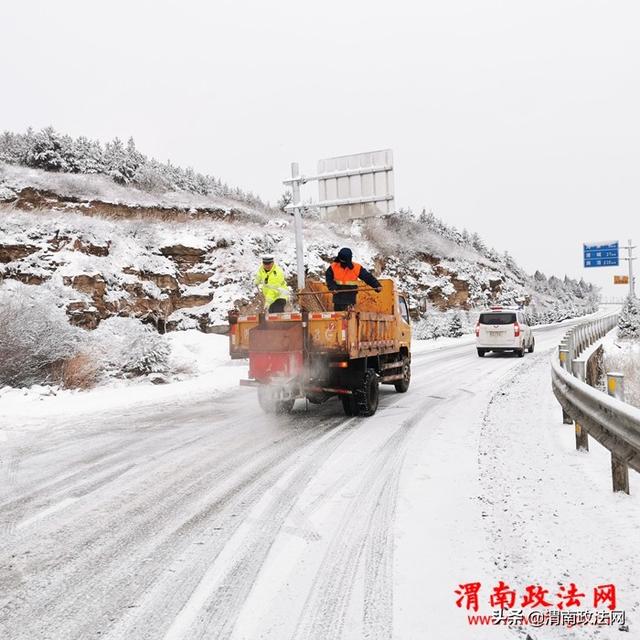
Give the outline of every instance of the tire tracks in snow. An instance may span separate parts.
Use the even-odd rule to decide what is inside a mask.
[[[6,533],[12,533],[23,518],[27,518],[27,509],[39,503],[46,506],[61,500],[68,495],[77,498],[83,497],[118,479],[133,468],[142,473],[146,465],[155,464],[164,458],[180,451],[187,451],[190,447],[211,437],[211,432],[206,432],[175,444],[176,435],[175,428],[166,431],[156,425],[153,446],[169,444],[167,448],[149,452],[150,441],[146,434],[135,433],[125,444],[121,441],[100,451],[96,449],[78,459],[68,462],[75,470],[61,477],[35,481],[35,485],[28,489],[23,489],[23,495],[0,504],[0,516]],[[218,426],[217,435],[228,434],[232,440],[238,427],[245,422],[241,419],[225,422],[222,428]],[[31,452],[32,448],[23,449],[22,456],[13,458],[16,469],[13,475],[14,481],[20,461],[26,451]],[[36,452],[32,465],[39,454]]]
[[[359,483],[359,488],[347,507],[346,514],[334,535],[309,592],[293,636],[293,640],[335,640],[342,637],[346,614],[359,570],[364,570],[363,634],[366,639],[383,640],[391,637],[393,620],[393,530],[399,481],[409,436],[434,401],[430,399],[421,403],[418,410],[405,420],[377,449]]]
[[[202,456],[201,449],[191,452],[192,459],[169,476],[162,474],[157,482],[153,477],[146,480],[142,490],[114,513],[93,521],[83,528],[67,517],[67,526],[47,535],[51,546],[42,563],[36,557],[25,563],[24,572],[29,578],[25,593],[7,594],[2,613],[9,617],[19,609],[28,610],[29,623],[24,624],[24,638],[40,637],[26,630],[33,624],[40,625],[40,611],[48,611],[48,627],[51,631],[58,625],[68,626],[68,619],[82,621],[92,609],[98,615],[107,591],[112,592],[117,586],[122,589],[115,600],[125,597],[127,604],[131,602],[131,569],[127,553],[132,555],[131,561],[141,551],[150,560],[161,543],[162,529],[169,526],[171,530],[164,535],[171,540],[163,550],[172,555],[192,530],[204,526],[225,501],[230,502],[249,486],[257,482],[275,465],[300,446],[302,440],[316,438],[316,430],[295,430],[274,443],[270,439],[260,447],[251,449],[246,442],[239,442],[234,450],[225,449],[213,456]],[[226,495],[220,496],[176,528],[171,526],[174,513],[211,493],[211,487],[218,487],[226,479],[231,483]],[[13,549],[18,556],[33,545],[33,532],[13,541]],[[147,575],[149,583],[153,582],[153,570],[163,568],[151,563],[140,566],[140,583]],[[236,477],[238,469],[252,470],[245,476]]]
[[[96,443],[93,450],[86,452],[81,449],[79,459],[74,459],[68,454],[61,457],[66,463],[63,472],[71,465],[74,470],[69,474],[52,478],[50,469],[45,477],[31,481],[32,485],[24,494],[0,504],[0,512],[7,512],[18,507],[26,507],[47,494],[72,491],[77,489],[85,493],[81,488],[83,481],[92,474],[103,469],[111,473],[114,464],[124,462],[123,467],[130,463],[131,454],[139,455],[141,459],[149,458],[149,439],[146,433],[141,433],[140,425],[136,425],[135,432],[124,443],[121,439],[113,443]],[[75,439],[57,448],[53,445],[61,444],[55,440],[46,443],[46,449],[42,451],[35,451],[35,443],[19,448],[19,457],[15,455],[10,458],[14,467],[12,475],[14,479],[21,460],[28,454],[33,454],[31,461],[32,467],[36,462],[38,457],[45,454],[49,457],[56,453],[61,454],[61,450],[79,448],[81,442],[102,436],[102,432],[97,434],[93,433],[79,433]],[[187,447],[198,441],[209,437],[211,433],[205,433],[185,441],[174,444],[165,450],[150,456],[162,456]],[[156,423],[154,435],[157,439],[175,442],[175,433],[165,431],[166,425]],[[228,431],[242,421],[238,420],[223,425]],[[73,483],[79,479],[78,485]]]
[[[99,628],[102,637],[159,637],[172,620],[171,610],[179,609],[184,599],[197,584],[198,577],[210,563],[216,544],[222,549],[225,541],[242,522],[250,509],[281,476],[305,447],[335,429],[335,417],[312,428],[296,428],[274,442],[270,436],[257,447],[248,446],[247,440],[240,441],[235,449],[225,448],[213,459],[195,450],[191,463],[198,462],[188,473],[177,475],[168,485],[163,484],[158,498],[149,503],[150,496],[134,501],[135,505],[118,513],[116,521],[111,520],[88,541],[84,536],[73,545],[81,549],[64,563],[64,570],[56,572],[56,585],[47,585],[46,598],[36,597],[36,609],[50,611],[48,629],[68,629],[69,620],[77,621],[72,637],[93,637]],[[150,590],[154,592],[151,616],[146,616],[140,602]],[[119,621],[126,627],[133,627],[135,631],[115,631]],[[159,584],[170,593],[165,597],[155,591]],[[176,513],[190,511],[186,519],[176,520]],[[24,638],[39,637],[28,633]]]
[[[303,459],[296,469],[291,472],[283,487],[276,487],[271,503],[250,526],[250,530],[240,544],[240,550],[234,553],[227,569],[223,569],[221,579],[215,581],[216,565],[212,564],[188,603],[178,616],[165,636],[165,640],[177,640],[181,638],[196,639],[201,638],[223,640],[231,636],[235,622],[276,537],[299,496],[317,471],[349,435],[351,430],[349,426],[356,423],[358,419],[344,420],[327,437],[314,441],[315,448],[309,459]]]

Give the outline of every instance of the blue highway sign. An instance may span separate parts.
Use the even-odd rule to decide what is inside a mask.
[[[583,244],[583,253],[584,267],[600,267],[619,266],[619,244],[617,241],[605,244]]]

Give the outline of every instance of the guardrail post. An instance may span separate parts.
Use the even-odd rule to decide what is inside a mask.
[[[611,453],[611,463],[613,491],[621,491],[630,494],[628,466],[626,461]],[[608,394],[624,402],[624,374],[616,372],[607,373],[607,390]]]
[[[576,420],[575,425],[575,433],[576,449],[580,450],[589,451],[588,433]],[[586,361],[583,359],[577,359],[573,361],[573,374],[579,379],[584,382],[586,381]]]
[[[629,483],[629,476],[627,463],[612,453],[611,456],[612,480],[613,492],[621,491],[627,494],[630,494]]]
[[[564,345],[560,345],[559,352],[559,360],[561,365],[565,370],[569,370],[569,351]]]
[[[607,372],[607,391],[609,395],[618,399],[624,402],[624,374],[617,372]]]

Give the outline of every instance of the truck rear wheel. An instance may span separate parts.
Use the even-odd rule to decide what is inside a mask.
[[[377,410],[379,401],[379,382],[377,374],[375,370],[370,368],[366,370],[359,388],[353,390],[352,395],[342,395],[341,400],[345,414],[349,416],[356,416],[358,415],[367,417],[375,414]]]
[[[404,393],[408,391],[410,384],[411,374],[411,370],[410,361],[408,357],[403,357],[401,371],[403,378],[394,384],[396,391],[400,393]]]

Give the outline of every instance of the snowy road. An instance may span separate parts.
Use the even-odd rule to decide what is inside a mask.
[[[487,465],[486,414],[490,397],[506,381],[536,369],[538,378],[547,374],[548,349],[555,347],[566,327],[537,331],[537,352],[523,359],[507,356],[478,358],[471,343],[414,355],[412,388],[403,396],[384,386],[379,413],[371,418],[345,418],[335,400],[307,412],[302,404],[291,415],[280,419],[263,415],[250,388],[198,402],[160,402],[153,408],[135,406],[100,417],[56,420],[45,429],[22,432],[3,443],[0,492],[0,637],[16,640],[109,638],[126,639],[270,638],[276,640],[385,639],[514,637],[508,629],[472,630],[454,604],[453,589],[461,582],[505,578],[495,560],[499,541],[486,526],[481,492],[495,466]],[[540,394],[552,394],[545,378],[542,388],[514,395],[512,411],[535,418]],[[555,580],[557,575],[538,575],[533,549],[528,578]],[[505,525],[493,511],[488,516],[494,528]]]

